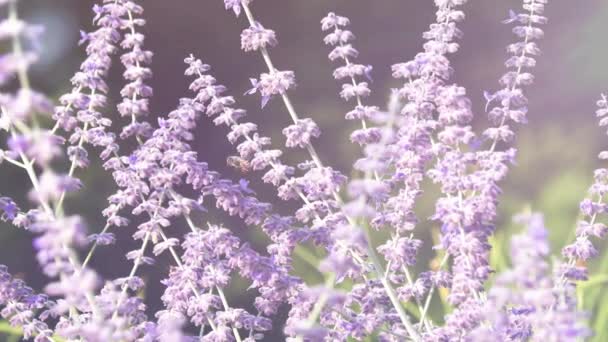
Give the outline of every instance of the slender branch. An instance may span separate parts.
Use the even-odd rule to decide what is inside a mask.
[[[396,303],[398,307],[395,308],[398,312],[403,324],[412,336],[419,336],[407,317],[403,308],[396,297],[394,290],[389,282],[383,281],[382,283],[388,295],[396,300],[391,300],[394,306]],[[284,91],[281,95],[283,102],[293,122],[297,124],[299,120],[297,113],[288,95]],[[325,168],[317,152],[312,144],[308,143],[306,148],[316,166],[320,168]],[[265,47],[260,47],[261,54],[270,72],[274,72],[277,70],[274,65],[268,51]],[[245,13],[250,26],[255,26],[256,21],[251,10],[246,2],[241,1],[241,5]],[[372,258],[377,275],[378,273],[382,279],[384,271],[378,258]],[[345,203],[337,192],[333,192],[334,199],[341,207]],[[356,222],[350,216],[345,215],[349,223],[354,226]],[[308,199],[305,200],[305,196],[299,192],[301,190],[295,189],[299,196],[307,203]],[[367,242],[372,250],[371,241]]]

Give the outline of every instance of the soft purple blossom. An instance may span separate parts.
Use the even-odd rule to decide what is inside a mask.
[[[586,264],[578,265],[579,262],[585,262],[589,259],[596,257],[599,253],[593,243],[593,239],[603,239],[606,234],[606,226],[600,221],[606,212],[606,205],[604,201],[604,197],[608,188],[608,170],[601,168],[594,170],[594,182],[589,188],[587,197],[580,202],[579,208],[582,216],[578,224],[576,231],[576,238],[562,249],[562,254],[565,259],[565,261],[558,273],[562,276],[556,287],[569,287],[568,281],[587,280],[587,273]],[[605,110],[608,106],[606,102],[606,98],[603,94],[601,98],[597,103],[598,107],[597,116],[602,117]]]
[[[498,182],[506,176],[508,165],[513,162],[514,151],[510,148],[503,151],[497,149],[497,143],[512,141],[513,134],[508,124],[509,112],[514,109],[519,113],[526,113],[526,100],[521,87],[523,83],[504,84],[505,88],[491,95],[487,94],[488,108],[500,108],[490,110],[490,117],[496,126],[487,130],[484,134],[492,143],[488,150],[483,150],[472,153],[462,151],[458,139],[445,141],[440,161],[428,175],[442,186],[443,191],[446,195],[437,202],[435,218],[442,222],[442,245],[453,258],[452,270],[453,278],[449,300],[460,308],[448,320],[448,326],[456,323],[455,330],[442,330],[460,336],[481,323],[481,316],[472,316],[464,323],[459,320],[476,311],[476,307],[483,304],[478,299],[484,282],[490,273],[488,252],[490,248],[488,239],[494,229],[493,224],[497,214],[496,209],[500,192]],[[471,105],[463,88],[454,86],[441,86],[439,90],[443,95],[438,102],[439,122],[445,129],[455,126],[466,127],[472,118]],[[509,70],[509,79],[520,80],[519,75],[534,64],[525,53],[521,52],[507,62],[507,67],[514,69],[514,74]],[[521,28],[513,31],[527,43],[541,37],[535,32],[541,29],[524,29],[531,34],[520,35]],[[461,33],[449,27],[448,35],[457,36]],[[521,116],[514,115],[518,122],[526,122]],[[472,172],[466,171],[475,165],[479,166],[477,170]],[[544,2],[539,2],[534,5],[542,10]],[[531,22],[525,24],[527,28],[533,27]],[[529,11],[528,5],[524,4],[524,9]],[[467,193],[474,194],[469,196],[462,196]]]
[[[318,127],[315,122],[308,118],[304,119],[301,119],[295,124],[287,127],[283,129],[283,134],[287,137],[286,144],[287,147],[297,147],[304,148],[311,143],[311,138],[316,138],[320,136],[320,131]]]
[[[255,51],[277,45],[278,44],[275,32],[269,29],[265,29],[261,24],[257,22],[249,28],[242,31],[241,37],[241,48],[245,51]]]
[[[295,87],[295,77],[293,71],[272,71],[269,73],[262,73],[259,80],[255,79],[251,79],[252,88],[245,94],[251,95],[256,93],[259,91],[262,97],[262,109],[266,104],[274,95],[283,95],[289,89]]]
[[[45,322],[48,317],[55,304],[46,296],[37,294],[20,279],[16,279],[8,272],[8,268],[4,265],[0,265],[0,305],[3,309],[0,311],[0,315],[14,327],[23,327],[23,337],[27,339],[34,337],[36,341],[51,341],[52,331]]]
[[[121,116],[130,118],[131,122],[123,128],[120,137],[123,139],[133,135],[140,138],[149,136],[151,132],[151,126],[146,122],[141,122],[137,119],[149,114],[149,99],[152,95],[152,88],[146,84],[147,80],[152,77],[152,72],[149,67],[153,53],[144,49],[143,45],[145,36],[136,29],[144,26],[145,20],[134,16],[138,15],[141,16],[144,8],[132,1],[124,1],[123,6],[127,10],[125,19],[126,23],[125,31],[120,46],[127,51],[122,55],[120,59],[125,69],[123,77],[127,82],[121,90],[122,102],[116,106]]]
[[[253,0],[224,0],[224,3],[226,10],[233,10],[237,18],[240,14],[242,9],[241,6],[245,7],[249,5],[249,4]]]
[[[583,316],[576,308],[576,304],[571,292],[573,288],[563,289],[567,292],[563,294],[556,291],[555,285],[560,279],[555,279],[552,273],[549,261],[550,249],[548,241],[548,231],[540,214],[522,214],[515,218],[517,222],[525,225],[525,231],[511,239],[511,260],[514,267],[506,270],[499,274],[492,288],[488,294],[488,300],[483,309],[486,321],[489,325],[478,327],[469,334],[469,338],[481,337],[489,333],[498,334],[503,340],[543,340],[584,338],[589,336],[589,330],[582,324]]]

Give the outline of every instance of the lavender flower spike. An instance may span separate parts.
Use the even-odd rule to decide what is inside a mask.
[[[333,75],[336,80],[348,79],[349,82],[343,84],[342,87],[341,97],[348,101],[351,97],[356,99],[356,108],[351,112],[362,113],[361,115],[353,115],[350,113],[346,115],[346,119],[360,119],[362,128],[354,131],[351,135],[351,141],[363,145],[378,142],[380,138],[380,133],[378,128],[368,128],[366,119],[369,119],[373,112],[378,112],[378,108],[363,105],[362,99],[370,95],[371,92],[366,81],[357,82],[362,76],[371,82],[371,76],[372,66],[353,63],[352,60],[358,55],[358,51],[354,49],[350,43],[354,38],[354,34],[346,28],[350,23],[348,18],[339,16],[331,12],[321,22],[323,32],[334,29],[323,39],[326,45],[335,46],[329,55],[329,59],[334,60],[338,59],[343,61],[346,65],[336,68]]]

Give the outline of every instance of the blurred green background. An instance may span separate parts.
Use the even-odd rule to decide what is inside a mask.
[[[518,161],[504,185],[494,261],[498,271],[507,265],[508,238],[521,229],[510,224],[512,215],[526,208],[544,213],[556,254],[572,235],[578,211],[578,206],[592,180],[592,170],[600,166],[595,156],[608,145],[608,140],[594,118],[595,102],[608,86],[608,45],[604,42],[608,28],[608,2],[602,0],[554,1],[547,4],[545,38],[540,44],[543,53],[534,72],[537,80],[529,91],[529,124],[518,129]],[[351,107],[337,97],[340,86],[330,75],[335,66],[326,58],[330,48],[323,45],[319,21],[329,10],[350,17],[362,63],[374,65],[371,99],[367,103],[383,106],[390,88],[400,86],[390,75],[390,64],[411,59],[421,48],[423,32],[434,19],[433,1],[384,0],[380,1],[346,0],[254,0],[252,8],[261,24],[278,32],[279,46],[271,51],[277,68],[295,70],[298,88],[290,94],[300,115],[315,119],[324,133],[315,143],[324,161],[349,174],[351,162],[359,156],[359,148],[348,141],[349,134],[356,126],[342,118]],[[281,102],[274,100],[262,111],[258,97],[240,97],[250,86],[248,79],[266,70],[260,55],[241,53],[239,35],[246,22],[224,10],[222,0],[148,1],[141,2],[145,8],[147,47],[155,53],[152,110],[155,116],[163,116],[175,106],[179,97],[187,95],[188,80],[183,77],[183,58],[191,52],[213,66],[214,74],[249,112],[249,118],[260,126],[260,132],[272,136],[275,147],[284,144],[280,129],[290,123]],[[515,40],[510,26],[501,24],[510,9],[520,9],[521,0],[472,0],[464,7],[468,18],[460,26],[465,35],[459,52],[453,56],[454,81],[467,88],[477,116],[475,126],[479,133],[488,125],[484,112],[483,90],[497,90],[497,80],[504,72],[505,46]],[[55,97],[69,91],[69,80],[83,58],[82,49],[77,47],[78,31],[90,29],[92,0],[28,0],[20,2],[21,13],[28,21],[46,26],[42,59],[31,73],[35,87]],[[96,164],[81,176],[86,188],[67,200],[68,212],[83,214],[93,232],[104,224],[100,212],[106,205],[106,197],[116,190],[107,174]],[[44,280],[34,259],[30,234],[3,224],[0,228],[0,261],[39,290]],[[226,128],[216,128],[205,118],[200,124],[194,146],[203,160],[208,161],[212,168],[239,177],[225,166],[225,158],[234,151],[225,138]],[[118,232],[121,243],[116,247],[100,249],[93,263],[104,277],[125,276],[130,267],[122,255],[136,245],[130,241],[133,226]],[[582,304],[591,311],[596,322],[608,321],[608,291],[601,277],[584,289]],[[23,208],[28,206],[24,198],[28,182],[19,171],[3,164],[0,168],[0,193],[16,197]],[[163,278],[172,260],[162,258],[156,268],[144,270],[147,286],[146,292],[151,311],[158,308],[159,280]],[[259,231],[248,229],[239,221],[212,210],[201,221],[223,222],[262,249],[265,242]],[[237,281],[229,294],[235,304],[249,306],[252,294],[244,291],[248,285]],[[261,183],[255,174],[251,183],[263,199],[275,203],[275,190]],[[310,283],[322,282],[321,277],[297,259],[297,273]],[[431,190],[421,201],[418,210],[422,219],[432,214],[434,194]],[[113,99],[117,100],[121,82],[122,65],[112,69]],[[604,253],[596,264],[591,265],[596,274],[608,273],[608,254]],[[431,242],[432,225],[424,222],[416,231],[417,236]],[[421,256],[420,269],[426,268],[433,257],[430,249]],[[283,213],[289,213],[297,203],[277,203],[275,207]],[[303,153],[290,153],[285,160],[294,163],[304,160]],[[437,300],[433,305],[433,315],[441,322],[442,308]],[[178,236],[185,231],[178,221],[170,233]],[[106,114],[120,122],[114,107],[108,107]],[[597,341],[608,341],[608,335],[597,335]],[[274,338],[281,336],[279,326]]]

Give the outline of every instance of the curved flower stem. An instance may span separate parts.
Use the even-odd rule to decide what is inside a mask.
[[[82,264],[82,269],[86,268],[88,264],[92,258],[99,244],[96,240],[91,247],[84,260]],[[105,233],[109,230],[111,226],[107,223],[106,224],[100,234],[104,234]]]
[[[436,286],[434,285],[433,285],[430,290],[424,303],[424,305],[423,309],[421,313],[420,322],[425,323],[423,322],[427,322],[427,329],[429,329],[428,325],[428,321],[426,320],[426,316],[428,312],[430,305]],[[449,258],[449,254],[446,253],[443,257],[440,264],[438,268],[441,269],[447,262]]]
[[[136,260],[132,268],[128,277],[133,277],[136,273],[138,269],[141,264],[141,260],[145,252],[146,248],[149,243],[151,234],[147,233],[144,237],[140,250],[140,254]],[[117,317],[119,308],[122,302],[126,295],[128,288],[127,286],[123,286],[121,294],[117,303],[116,308],[112,316],[113,320]],[[170,247],[170,251],[174,258],[178,267],[183,268],[182,264],[174,249]],[[188,285],[196,297],[200,297],[200,294],[189,279]],[[216,330],[216,326],[212,320],[208,316],[207,319],[208,323],[214,332]],[[165,241],[167,238],[163,231],[159,227],[159,232],[161,236]],[[159,206],[153,215],[149,216],[153,220],[158,214],[160,206]],[[165,193],[161,197],[161,203],[164,198]],[[92,254],[93,250],[89,253]],[[165,191],[168,192],[169,190]]]
[[[415,296],[415,300],[420,316],[420,321],[427,329],[427,331],[431,329],[430,323],[429,323],[423,315],[424,309],[422,305],[422,302],[416,297]],[[406,279],[408,283],[408,285],[413,286],[414,284],[413,279],[409,270],[407,267],[403,267],[403,271],[406,277]],[[429,290],[429,294],[430,292],[432,290]]]
[[[515,79],[513,83],[509,89],[510,92],[514,91],[517,85],[517,80],[521,74],[523,70],[523,65],[519,65],[516,71]],[[485,291],[482,289],[479,293],[476,289],[471,289],[473,294],[478,300],[485,301],[486,299]],[[495,151],[498,143],[498,135],[492,141],[491,147],[487,151],[491,153]],[[531,18],[528,23],[526,32],[529,32],[533,25],[533,21]],[[505,113],[502,118],[499,127],[503,126],[506,122],[507,116]],[[530,41],[530,34],[526,33],[524,40],[524,45]],[[529,14],[532,18],[535,14],[534,6],[531,6],[530,9]],[[525,46],[522,50],[520,57],[522,58],[526,56],[526,50]],[[460,190],[458,195],[461,202],[465,195]],[[473,191],[469,196],[469,198],[473,198],[477,195],[477,191]],[[510,103],[508,106],[504,106],[503,109],[506,113],[510,108]],[[463,238],[465,234],[464,231],[461,226],[460,230]],[[470,263],[470,261],[467,257],[465,262]],[[530,1],[533,5],[535,0]],[[458,147],[459,151],[460,149],[459,145]]]
[[[198,232],[200,230],[194,223],[189,213],[184,213],[183,215],[185,219],[190,230],[194,233]],[[231,309],[228,303],[225,295],[222,289],[218,285],[216,287],[224,308],[226,310]],[[233,333],[235,338],[237,342],[241,342],[242,340],[238,331],[237,327],[232,327]],[[174,199],[178,199],[176,195],[172,190],[170,194]],[[177,263],[179,259],[173,251],[174,257]],[[168,239],[162,234],[161,236],[165,239]],[[171,246],[169,250],[173,249]]]
[[[40,190],[40,181],[33,166],[35,162],[34,160],[30,160],[23,152],[18,153],[22,162],[15,161],[11,163],[22,168],[26,173],[35,192],[38,196],[39,205],[52,221],[57,219],[50,205],[46,199],[42,197]],[[67,254],[70,265],[76,270],[80,269],[77,254],[67,245],[63,244],[62,247]],[[97,309],[92,293],[87,293],[85,296],[94,313],[97,314]],[[60,279],[64,279],[68,276],[64,271],[60,271]],[[70,306],[70,312],[77,315],[78,313],[74,306]],[[6,111],[3,106],[1,109],[3,115],[7,115]],[[16,135],[15,131],[11,127],[11,133],[14,137]]]
[[[67,193],[64,189],[61,194],[55,206],[55,216],[63,215],[63,204]],[[81,148],[84,144],[86,140],[85,136],[88,129],[88,123],[85,123],[83,127],[83,131],[80,138],[78,143],[78,147]],[[74,158],[71,163],[68,173],[68,177],[73,177],[76,170],[76,166],[77,158]],[[94,89],[91,93],[91,97],[95,95]],[[91,109],[92,105],[89,103],[89,110]]]
[[[363,103],[360,95],[356,93],[356,97],[357,105],[361,107],[363,106]],[[368,127],[367,123],[365,119],[366,118],[361,118],[361,126],[363,129],[367,129]],[[358,85],[354,76],[351,76],[350,79],[351,79],[351,83],[356,87]],[[348,57],[344,56],[343,58],[347,66],[351,65],[351,63]],[[379,181],[381,178],[377,171],[374,171],[374,178]],[[344,46],[345,45],[341,42],[340,41],[340,46]]]
[[[129,21],[128,26],[132,35],[135,36],[136,33],[135,28],[134,17],[132,12],[128,7],[127,9],[127,13]],[[139,91],[138,89],[133,95],[131,100],[135,103],[136,102]],[[139,145],[143,144],[143,141],[139,135],[136,135],[136,139]],[[139,59],[135,59],[136,67],[141,69],[141,65]],[[136,122],[136,117],[134,113],[132,113],[131,116],[132,123]]]
[[[131,270],[127,278],[132,278],[136,274],[139,267],[141,266],[145,251],[151,237],[151,233],[152,232],[148,231],[143,238],[141,248],[140,246],[139,252],[135,260]],[[112,315],[112,319],[114,319],[118,316],[118,312],[121,305],[125,297],[129,287],[125,284],[123,284],[121,294],[117,303],[114,311]],[[164,190],[160,195],[158,201],[158,205],[154,212],[150,217],[151,221],[152,220],[156,219],[158,215],[166,194],[167,190]]]
[[[57,219],[57,213],[52,210],[50,205],[40,194],[40,183],[33,166],[36,160],[30,160],[24,153],[20,153],[21,162],[21,166],[27,174],[34,188],[34,191],[38,194],[40,205],[52,221]],[[31,88],[28,72],[27,65],[20,64],[18,70],[18,78],[21,88],[29,91]],[[77,272],[80,269],[77,254],[68,246],[63,243],[62,248],[68,253],[68,259],[71,265]],[[15,35],[12,40],[12,44],[13,52],[19,60],[23,60],[23,49],[19,37]],[[17,1],[9,1],[9,20],[17,20],[18,16],[17,5]],[[92,293],[86,293],[85,296],[95,315],[99,313],[93,297]],[[14,126],[25,132],[30,131],[28,126],[15,121]],[[32,123],[36,128],[38,124],[35,113],[32,116]],[[69,312],[78,314],[77,310],[71,306]],[[62,270],[59,277],[63,279],[67,276]],[[4,108],[2,108],[3,115],[7,115]],[[13,137],[16,131],[12,130]],[[54,127],[52,133],[56,132]],[[62,198],[65,194],[65,191],[61,196]]]
[[[530,35],[526,33],[524,40],[524,46],[521,53],[520,58],[524,58],[526,55],[526,50],[525,46],[530,40]],[[491,147],[488,151],[493,152],[497,146],[498,140],[498,136],[493,139]],[[519,65],[516,72],[515,80],[517,80],[521,74],[523,70],[523,65]],[[502,118],[499,126],[498,127],[502,126],[506,123],[507,115],[505,114]],[[533,27],[532,24],[534,20],[530,19],[527,27],[527,33]],[[534,10],[534,6],[530,6],[530,18],[531,18],[536,14]],[[514,81],[509,90],[514,91],[517,85],[517,81]],[[510,105],[502,107],[506,112],[509,109]],[[534,4],[534,0],[532,0],[532,5]]]
[[[565,272],[559,272],[561,273],[557,281],[554,285],[554,289],[561,298],[564,293],[562,287],[566,285],[567,278],[566,277]],[[595,224],[598,217],[598,213],[594,213],[591,217],[589,221],[589,225],[592,226]],[[577,263],[575,259],[569,257],[567,263],[569,267],[573,266]],[[603,201],[604,197],[605,196],[599,195],[598,196],[597,202],[600,203]],[[554,302],[550,308],[551,313],[554,310],[557,303]],[[580,236],[587,237],[584,233]]]
[[[230,307],[228,303],[225,295],[222,289],[218,286],[216,286],[219,295],[223,306],[224,310],[228,310]],[[239,333],[237,328],[236,327],[232,327],[233,333],[237,341],[237,342],[241,342],[242,340]]]
[[[318,299],[313,308],[313,309],[306,320],[303,324],[304,328],[312,328],[320,316],[323,309],[328,300],[328,296],[327,291],[324,291]],[[325,286],[330,289],[333,289],[335,286],[336,277],[334,273],[331,273],[327,278],[325,282]],[[296,339],[297,342],[302,342],[303,340],[301,336],[298,336]]]
[[[128,27],[132,35],[136,34],[135,28],[134,17],[132,12],[130,8],[127,8],[127,13],[129,20]],[[83,263],[84,268],[90,261],[93,255],[99,244],[96,240],[87,254]],[[101,232],[102,234],[107,232],[111,227],[107,222]],[[137,144],[139,145],[143,145],[143,141],[140,136],[136,136]],[[134,103],[137,99],[138,94],[137,92],[133,94],[132,100]],[[141,65],[139,59],[136,59],[136,67],[140,69]],[[81,138],[78,145],[80,148],[84,142],[83,136]],[[71,174],[73,174],[73,169],[75,168],[75,164],[73,162],[70,168]],[[136,121],[136,117],[132,113],[131,118],[132,123]],[[60,201],[56,210],[58,210],[62,202]],[[114,153],[115,157],[120,157],[115,151]],[[69,103],[66,108],[69,108],[73,103]],[[96,92],[92,91],[91,96],[93,96]],[[86,124],[84,130],[86,133]],[[76,90],[80,91],[81,87]],[[62,199],[66,196],[62,196]]]
[[[142,244],[139,250],[139,254],[135,260],[130,272],[127,278],[132,278],[136,274],[138,269],[141,264],[141,259],[142,259],[150,239],[150,235],[149,231],[144,237]],[[118,312],[121,305],[126,295],[128,288],[126,284],[122,286],[121,293],[117,302],[116,307],[112,315],[112,321],[118,317]]]
[[[297,187],[294,190],[300,199],[307,205],[311,206],[311,202],[307,196]],[[257,145],[247,132],[243,136],[246,140],[252,143],[252,145],[257,146]],[[365,265],[365,261],[359,256],[355,253],[352,253],[353,257],[359,262],[363,265]],[[274,162],[270,160],[269,164],[271,168],[278,171],[278,165]],[[341,198],[340,198],[338,194],[333,194],[337,197],[337,200],[342,206],[343,202]],[[324,204],[327,208],[331,207],[327,201],[323,200]],[[354,224],[354,220],[353,220],[347,216],[347,218],[351,224]],[[234,120],[230,119],[230,122],[235,125],[238,123]],[[321,220],[321,218],[315,211],[315,215],[318,220]],[[289,180],[285,175],[282,180]],[[256,151],[261,151],[261,148],[257,147]],[[200,77],[204,76],[199,72],[198,75]],[[217,99],[217,96],[214,96],[214,99]]]
[[[363,102],[361,97],[358,92],[357,94],[356,92],[355,96],[357,104],[359,107],[363,107]],[[342,58],[347,67],[351,65],[352,64],[348,56],[344,55]],[[351,83],[355,88],[357,85],[357,81],[354,75],[352,75],[348,78],[350,78]],[[361,126],[363,129],[367,129],[368,125],[365,119],[366,118],[361,118]],[[374,176],[376,180],[380,180],[380,177],[376,170],[375,172],[374,170]],[[340,47],[344,47],[345,45],[341,39],[339,42]]]
[[[56,134],[60,127],[60,125],[59,121],[56,121],[56,122],[52,129],[51,130],[51,134],[54,135]],[[69,101],[65,106],[65,110],[68,111],[70,111],[74,103],[73,101]],[[82,86],[78,86],[75,91],[76,93],[80,93],[82,90]]]
[[[299,120],[299,117],[288,95],[285,92],[281,93],[281,97],[286,108],[294,124],[297,124]],[[319,168],[323,168],[324,166],[316,150],[312,144],[308,143],[306,146],[306,148],[314,162]],[[268,51],[265,47],[261,47],[260,50],[263,58],[270,72],[275,72],[276,70],[272,61],[270,55]],[[247,3],[241,1],[241,3],[249,23],[253,27],[255,24],[255,20],[253,15]]]
[[[382,284],[396,309],[401,320],[409,334],[418,339],[418,334],[408,318],[406,313],[398,299],[392,286],[388,281],[382,280],[384,273],[382,265],[377,257],[371,257],[377,277],[381,279]],[[288,112],[293,122],[297,124],[299,118],[288,95],[282,92],[281,97]],[[319,157],[317,152],[312,144],[308,143],[306,148],[317,167],[324,168],[323,164]],[[261,47],[260,50],[263,58],[270,72],[276,71],[268,51],[265,47]],[[256,21],[251,10],[246,2],[241,1],[241,5],[246,15],[250,26],[254,26]],[[344,205],[344,202],[338,193],[334,191],[333,197],[340,206]],[[354,225],[355,221],[351,218],[345,215],[350,224]],[[374,250],[371,244],[371,240],[368,239],[367,243],[370,250]],[[371,254],[375,255],[375,250]]]
[[[178,267],[181,269],[184,267],[177,253],[173,247],[171,247],[173,246],[169,247],[170,254],[171,254]],[[197,298],[201,296],[201,295],[194,285],[189,279],[188,281],[188,285]],[[211,327],[213,331],[216,331],[217,327],[213,321],[208,317],[206,317],[207,321]],[[161,229],[160,234],[164,241],[168,241],[167,237]],[[235,339],[238,335],[238,330],[235,336],[235,337]],[[201,327],[201,332],[203,331],[203,327]],[[240,335],[239,337],[239,342],[240,340]]]
[[[34,190],[38,196],[38,200],[40,205],[44,211],[50,218],[54,218],[53,212],[50,206],[46,200],[42,196],[40,189],[40,183],[37,175],[33,167],[34,161],[29,159],[23,152],[20,152],[21,163],[32,184]],[[13,138],[17,135],[13,132],[12,131]]]
[[[420,340],[419,334],[409,320],[409,318],[402,305],[396,293],[389,280],[386,276],[388,271],[384,269],[375,249],[372,244],[371,235],[368,228],[364,229],[368,249],[368,253],[371,259],[373,266],[373,270],[375,274],[376,278],[380,280],[393,306],[396,310],[399,317],[408,333],[414,341]],[[315,310],[312,311],[307,320],[308,324],[314,323],[318,318],[317,310],[320,311],[325,304],[327,300],[320,300],[315,307]],[[391,118],[387,123],[385,129],[392,129],[394,122],[394,118],[392,115]],[[335,287],[335,275],[331,275],[330,279],[331,288]],[[347,218],[353,227],[356,224],[353,219],[347,216]],[[370,179],[372,174],[368,171],[365,175],[365,179]],[[420,305],[418,310],[421,310]],[[363,200],[368,200],[364,198]]]
[[[366,236],[368,243],[368,251],[375,267],[376,276],[381,282],[390,300],[397,312],[408,333],[414,341],[420,341],[421,339],[418,333],[410,321],[408,316],[403,307],[395,291],[389,281],[384,275],[385,271],[381,265],[381,263],[377,254],[371,243],[371,238],[369,229],[365,229]]]
[[[30,91],[31,87],[28,75],[28,70],[27,65],[23,63],[19,63],[17,71],[18,80],[22,88]],[[23,50],[21,42],[17,35],[13,35],[12,40],[12,48],[16,58],[21,62],[24,58]],[[17,1],[9,1],[9,20],[14,21],[18,20]]]

